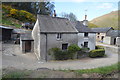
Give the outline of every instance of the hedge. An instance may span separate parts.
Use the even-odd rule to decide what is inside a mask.
[[[93,58],[100,57],[104,57],[105,55],[105,50],[103,49],[98,49],[94,50],[91,50],[89,54],[89,57]]]
[[[78,46],[74,44],[72,45],[70,45],[67,50],[62,50],[59,48],[51,48],[49,51],[49,55],[53,54],[52,55],[54,56],[55,60],[64,60],[73,59],[76,53],[76,52],[80,50],[79,46]]]

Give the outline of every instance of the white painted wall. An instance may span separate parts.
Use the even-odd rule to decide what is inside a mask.
[[[78,33],[78,45],[81,49],[82,48],[81,44],[85,45],[84,44],[84,42],[88,42],[88,48],[90,48],[90,50],[94,50],[95,49],[96,41],[96,34],[94,33],[88,33],[88,37],[84,37],[84,33]]]
[[[103,43],[107,44],[111,44],[111,37],[107,36],[105,36],[104,40],[103,38]]]

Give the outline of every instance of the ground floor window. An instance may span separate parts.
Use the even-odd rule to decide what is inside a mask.
[[[88,47],[88,42],[84,42],[84,47]]]
[[[66,44],[62,44],[62,50],[66,50],[68,47],[68,43],[64,43]]]

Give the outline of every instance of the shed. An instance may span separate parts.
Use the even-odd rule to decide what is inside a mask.
[[[29,52],[33,52],[34,50],[34,41],[32,37],[31,38],[31,33],[27,33],[25,34],[21,34],[20,39],[20,46],[23,53]]]
[[[8,27],[0,26],[0,41],[6,41],[11,40],[11,34],[13,29]]]

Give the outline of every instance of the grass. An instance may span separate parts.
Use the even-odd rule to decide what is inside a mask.
[[[68,72],[74,72],[78,74],[82,74],[87,73],[85,74],[96,73],[103,74],[103,75],[111,73],[115,71],[118,71],[120,66],[120,62],[117,63],[110,66],[101,67],[92,69],[88,69],[74,70],[69,70],[71,69],[67,70],[61,70],[59,71]]]
[[[7,74],[3,75],[3,78],[23,78],[31,73],[31,71],[18,71],[14,72],[11,72]]]
[[[118,71],[119,70],[118,67],[120,67],[120,62],[115,64],[114,64],[110,66],[102,67],[97,68],[93,69],[89,69],[81,70],[75,70],[75,72],[77,72],[78,74],[89,73],[87,74],[92,73],[97,73],[104,74],[108,74],[114,71]]]
[[[2,24],[6,26],[14,26],[18,28],[22,27],[21,26],[20,24],[15,22],[15,19],[11,18],[9,18],[3,17],[2,20]]]

